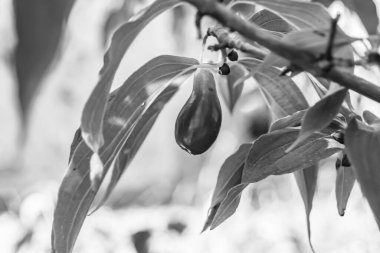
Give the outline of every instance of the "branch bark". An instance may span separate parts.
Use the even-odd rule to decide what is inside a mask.
[[[238,32],[249,40],[255,41],[278,55],[289,60],[293,64],[302,69],[309,72],[314,75],[326,78],[338,83],[343,86],[361,94],[380,103],[380,87],[379,87],[364,79],[350,73],[342,71],[335,67],[334,66],[327,71],[325,69],[318,65],[317,57],[306,50],[295,47],[291,44],[280,40],[267,31],[252,23],[243,19],[227,8],[223,4],[219,3],[215,0],[182,0],[196,7],[201,14],[213,17],[223,25],[233,30]]]

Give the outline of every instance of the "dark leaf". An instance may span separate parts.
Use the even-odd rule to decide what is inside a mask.
[[[95,152],[97,153],[104,143],[103,132],[103,120],[105,112],[107,100],[114,76],[125,53],[134,40],[140,32],[150,21],[163,12],[175,6],[180,2],[177,0],[161,0],[155,2],[143,11],[137,14],[135,18],[121,26],[117,29],[112,38],[111,44],[104,57],[104,64],[100,72],[100,78],[84,107],[82,115],[81,124],[82,136],[87,145]]]
[[[68,17],[75,0],[37,0],[33,1],[25,0],[14,0],[15,23],[18,42],[15,51],[15,61],[16,73],[18,81],[18,92],[21,111],[23,120],[27,122],[27,117],[34,98],[38,91],[43,78],[50,68],[57,53]]]
[[[336,194],[337,206],[339,214],[342,216],[345,214],[345,211],[350,194],[355,182],[355,177],[353,169],[350,167],[340,166],[337,168],[336,185],[335,192]]]
[[[311,107],[307,111],[302,120],[301,129],[298,137],[296,141],[289,148],[289,150],[293,149],[300,143],[311,135],[315,132],[320,131],[328,126],[333,120],[339,112],[339,111],[348,91],[346,88],[342,88],[324,97]]]
[[[104,121],[104,128],[105,144],[100,150],[99,155],[104,165],[99,184],[93,189],[90,177],[90,158],[93,153],[83,141],[78,144],[72,156],[70,164],[59,190],[57,204],[54,215],[52,238],[52,247],[54,252],[61,253],[71,253],[76,239],[100,184],[114,160],[122,148],[128,147],[133,143],[137,144],[131,149],[131,154],[135,153],[147,133],[147,128],[143,127],[139,129],[135,127],[141,125],[140,121],[147,122],[148,126],[153,123],[147,117],[154,116],[162,110],[163,105],[157,106],[161,103],[165,104],[169,99],[170,89],[163,92],[161,97],[155,95],[175,80],[172,79],[180,75],[189,74],[198,62],[194,59],[171,56],[160,56],[148,62],[137,71],[116,91],[114,96],[107,105]],[[123,158],[126,163],[134,157]],[[113,173],[122,173],[125,169],[121,170]],[[154,97],[153,103],[148,102]]]
[[[374,215],[377,223],[380,229],[380,200],[379,196],[380,188],[380,172],[379,168],[380,160],[379,152],[380,148],[380,130],[378,125],[373,127],[364,124],[354,118],[350,121],[345,134],[345,140],[346,150],[349,160],[353,166],[355,176],[361,187],[362,192],[367,199]]]
[[[279,175],[292,172],[310,167],[322,160],[341,150],[343,146],[334,140],[326,137],[320,133],[315,133],[302,143],[295,149],[288,153],[284,152],[297,137],[299,130],[297,129],[285,129],[263,135],[256,140],[252,146],[247,158],[243,172],[242,179],[242,183],[252,183],[257,182],[271,175]]]
[[[209,227],[214,228],[220,224],[226,219],[233,214],[237,207],[240,202],[236,202],[235,198],[231,199],[232,194],[236,197],[236,190],[231,190],[237,186],[241,183],[241,178],[242,172],[246,158],[252,144],[242,144],[236,152],[226,159],[221,168],[218,177],[216,185],[214,191],[211,203],[210,211],[204,226],[204,231]],[[228,211],[223,209],[230,207]],[[234,204],[229,203],[233,200]],[[226,213],[231,214],[227,216]]]

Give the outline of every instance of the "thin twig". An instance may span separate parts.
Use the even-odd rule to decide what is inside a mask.
[[[219,44],[211,47],[212,50],[218,50],[222,48],[233,48],[241,51],[242,52],[250,54],[252,57],[260,59],[264,59],[266,55],[266,52],[246,42],[244,42],[238,39],[232,38],[230,32],[228,32],[226,28],[219,26],[213,26],[215,27],[210,27],[208,30],[208,34],[215,37],[218,40]]]
[[[289,60],[294,65],[302,69],[307,71],[316,76],[321,76],[336,82],[343,86],[359,93],[380,103],[380,87],[377,86],[363,79],[348,72],[341,71],[341,70],[334,66],[328,71],[326,71],[317,65],[317,56],[316,56],[307,50],[297,47],[288,42],[280,40],[268,32],[262,29],[256,25],[241,18],[232,11],[228,9],[223,5],[218,3],[214,0],[184,0],[197,8],[202,14],[211,16],[221,23],[223,25],[239,33],[249,39],[258,43],[280,56]]]

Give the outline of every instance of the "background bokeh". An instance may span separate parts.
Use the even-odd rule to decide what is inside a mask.
[[[248,89],[237,105],[234,115],[230,115],[224,106],[222,129],[217,141],[211,150],[200,156],[190,156],[177,146],[174,139],[174,123],[178,113],[191,90],[191,79],[165,109],[132,164],[105,206],[87,218],[77,242],[75,252],[81,253],[112,252],[196,253],[269,252],[310,252],[307,239],[306,222],[303,203],[292,175],[274,176],[256,184],[244,192],[241,204],[236,214],[217,229],[200,234],[220,166],[228,155],[235,151],[239,144],[253,138],[266,125],[267,113],[261,99]],[[67,168],[69,149],[75,131],[78,127],[82,108],[97,80],[103,59],[105,35],[111,27],[146,5],[148,1],[134,1],[124,13],[110,21],[109,16],[122,5],[121,1],[77,0],[70,17],[60,53],[51,71],[45,79],[32,108],[26,141],[21,145],[19,140],[21,127],[16,96],[15,74],[12,65],[12,51],[16,42],[11,0],[0,0],[0,7],[0,127],[0,252],[50,252],[50,235],[52,216],[59,184]],[[335,253],[342,252],[380,252],[380,234],[370,210],[357,185],[355,185],[344,218],[337,214],[335,198],[335,167],[332,161],[326,161],[321,171],[311,217],[312,241],[317,252]],[[195,12],[190,6],[164,13],[153,21],[139,36],[127,53],[117,73],[113,88],[121,85],[126,78],[149,59],[162,54],[173,54],[197,58],[201,52],[201,42],[196,39],[196,31],[193,24]],[[349,35],[364,36],[365,31],[357,16],[344,9],[340,3],[333,5],[330,10],[333,14],[342,13],[340,24]],[[379,73],[358,69],[358,74],[378,84]],[[359,109],[365,107],[379,113],[379,108],[375,103],[365,100],[360,100]],[[217,59],[217,54],[206,54],[211,59]]]

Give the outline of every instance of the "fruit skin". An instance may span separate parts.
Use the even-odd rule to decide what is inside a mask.
[[[218,135],[221,126],[222,116],[221,106],[217,94],[215,80],[212,73],[208,70],[200,69],[195,74],[193,85],[193,90],[189,98],[178,115],[175,125],[175,138],[178,145],[183,149],[189,153],[195,155],[201,154],[208,150],[215,141]]]

